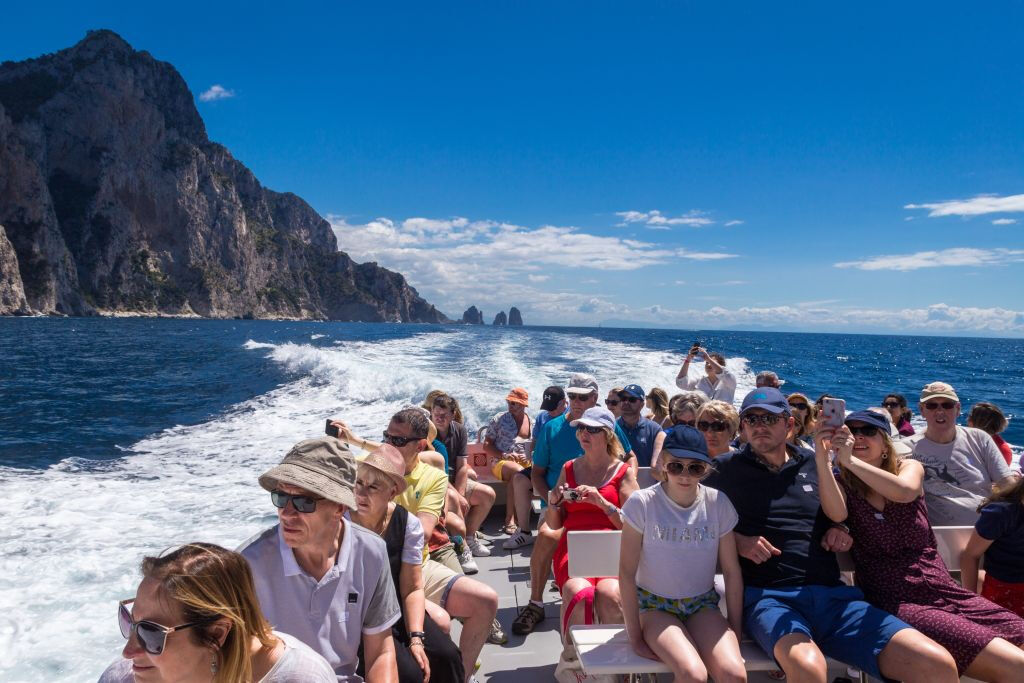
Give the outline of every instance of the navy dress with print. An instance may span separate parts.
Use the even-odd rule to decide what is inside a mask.
[[[856,580],[869,602],[893,614],[945,647],[954,658],[961,675],[982,650],[995,638],[1002,638],[1018,646],[1024,644],[1024,619],[964,588],[952,578],[938,552],[935,537],[928,520],[923,496],[910,503],[887,502],[882,512],[840,481],[847,496],[848,520],[854,541],[852,553],[856,569]]]

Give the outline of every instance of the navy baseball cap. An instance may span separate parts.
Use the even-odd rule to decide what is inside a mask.
[[[623,387],[622,393],[625,393],[636,398],[644,399],[646,395],[642,387],[636,384],[630,384]]]
[[[555,409],[560,402],[565,399],[565,392],[561,386],[553,385],[544,390],[542,404],[540,409],[548,411]]]
[[[706,443],[703,435],[696,429],[687,425],[677,425],[667,431],[661,452],[677,458],[685,458],[697,460],[712,464],[712,460],[708,454]]]
[[[778,389],[769,387],[761,387],[755,389],[747,394],[743,401],[740,412],[741,415],[747,411],[754,408],[759,408],[774,414],[783,414],[790,415],[791,413],[789,404],[786,398]]]
[[[881,430],[886,434],[890,434],[890,423],[883,415],[869,410],[860,410],[852,412],[846,416],[844,423],[847,425],[852,422],[859,422],[876,427]]]

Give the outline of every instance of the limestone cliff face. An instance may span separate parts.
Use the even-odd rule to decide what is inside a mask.
[[[495,317],[493,323],[494,326],[506,326],[508,323],[507,317],[504,311],[500,311]]]
[[[520,310],[514,306],[510,308],[508,316],[508,326],[523,326],[523,321],[522,316]]]
[[[466,324],[478,324],[482,325],[484,321],[483,318],[483,312],[479,310],[474,306],[470,306],[464,313],[462,317],[462,322]]]
[[[7,235],[0,245],[0,313],[11,312],[18,280],[23,286],[25,305],[34,312],[79,315],[120,312],[197,315],[212,317],[300,318],[373,321],[448,322],[446,317],[418,295],[401,275],[371,263],[357,264],[340,251],[330,225],[297,195],[266,190],[249,170],[220,145],[210,141],[185,82],[173,67],[133,48],[111,31],[93,31],[72,48],[36,59],[0,65],[0,221]],[[17,269],[3,256],[5,242],[14,249]]]
[[[23,284],[21,280],[17,262],[17,257],[12,244],[7,238],[4,228],[0,225],[0,314],[25,314],[30,311],[25,298]]]

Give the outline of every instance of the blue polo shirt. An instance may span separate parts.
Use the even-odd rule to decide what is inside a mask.
[[[640,467],[650,467],[653,455],[655,437],[662,431],[662,427],[650,419],[641,416],[634,427],[629,427],[621,417],[617,420],[616,425],[627,437]]]
[[[992,542],[984,555],[986,572],[1001,581],[1015,583],[1024,583],[1024,566],[1019,558],[1024,557],[1024,506],[1017,502],[995,502],[987,505],[981,510],[975,529],[979,536]]]
[[[571,425],[566,414],[549,420],[542,430],[535,434],[535,443],[532,457],[534,466],[546,468],[545,479],[550,489],[556,485],[565,463],[583,454],[583,449],[576,436],[576,429]],[[627,454],[631,451],[628,439],[617,424],[615,431]]]
[[[808,449],[786,446],[790,457],[779,472],[771,472],[752,452],[750,444],[745,444],[743,448],[715,458],[716,468],[703,483],[724,492],[734,504],[740,518],[734,532],[748,536],[762,536],[782,552],[763,563],[756,564],[740,556],[740,563],[745,585],[762,588],[778,588],[811,585],[836,586],[840,584],[838,563],[834,553],[824,550],[820,545],[824,535],[833,524],[821,509],[814,453]]]

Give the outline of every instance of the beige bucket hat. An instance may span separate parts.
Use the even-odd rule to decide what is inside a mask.
[[[281,483],[299,487],[324,498],[355,509],[354,485],[356,473],[356,461],[350,452],[336,438],[322,437],[303,441],[293,446],[281,463],[259,477],[259,483],[266,491],[274,490]]]

